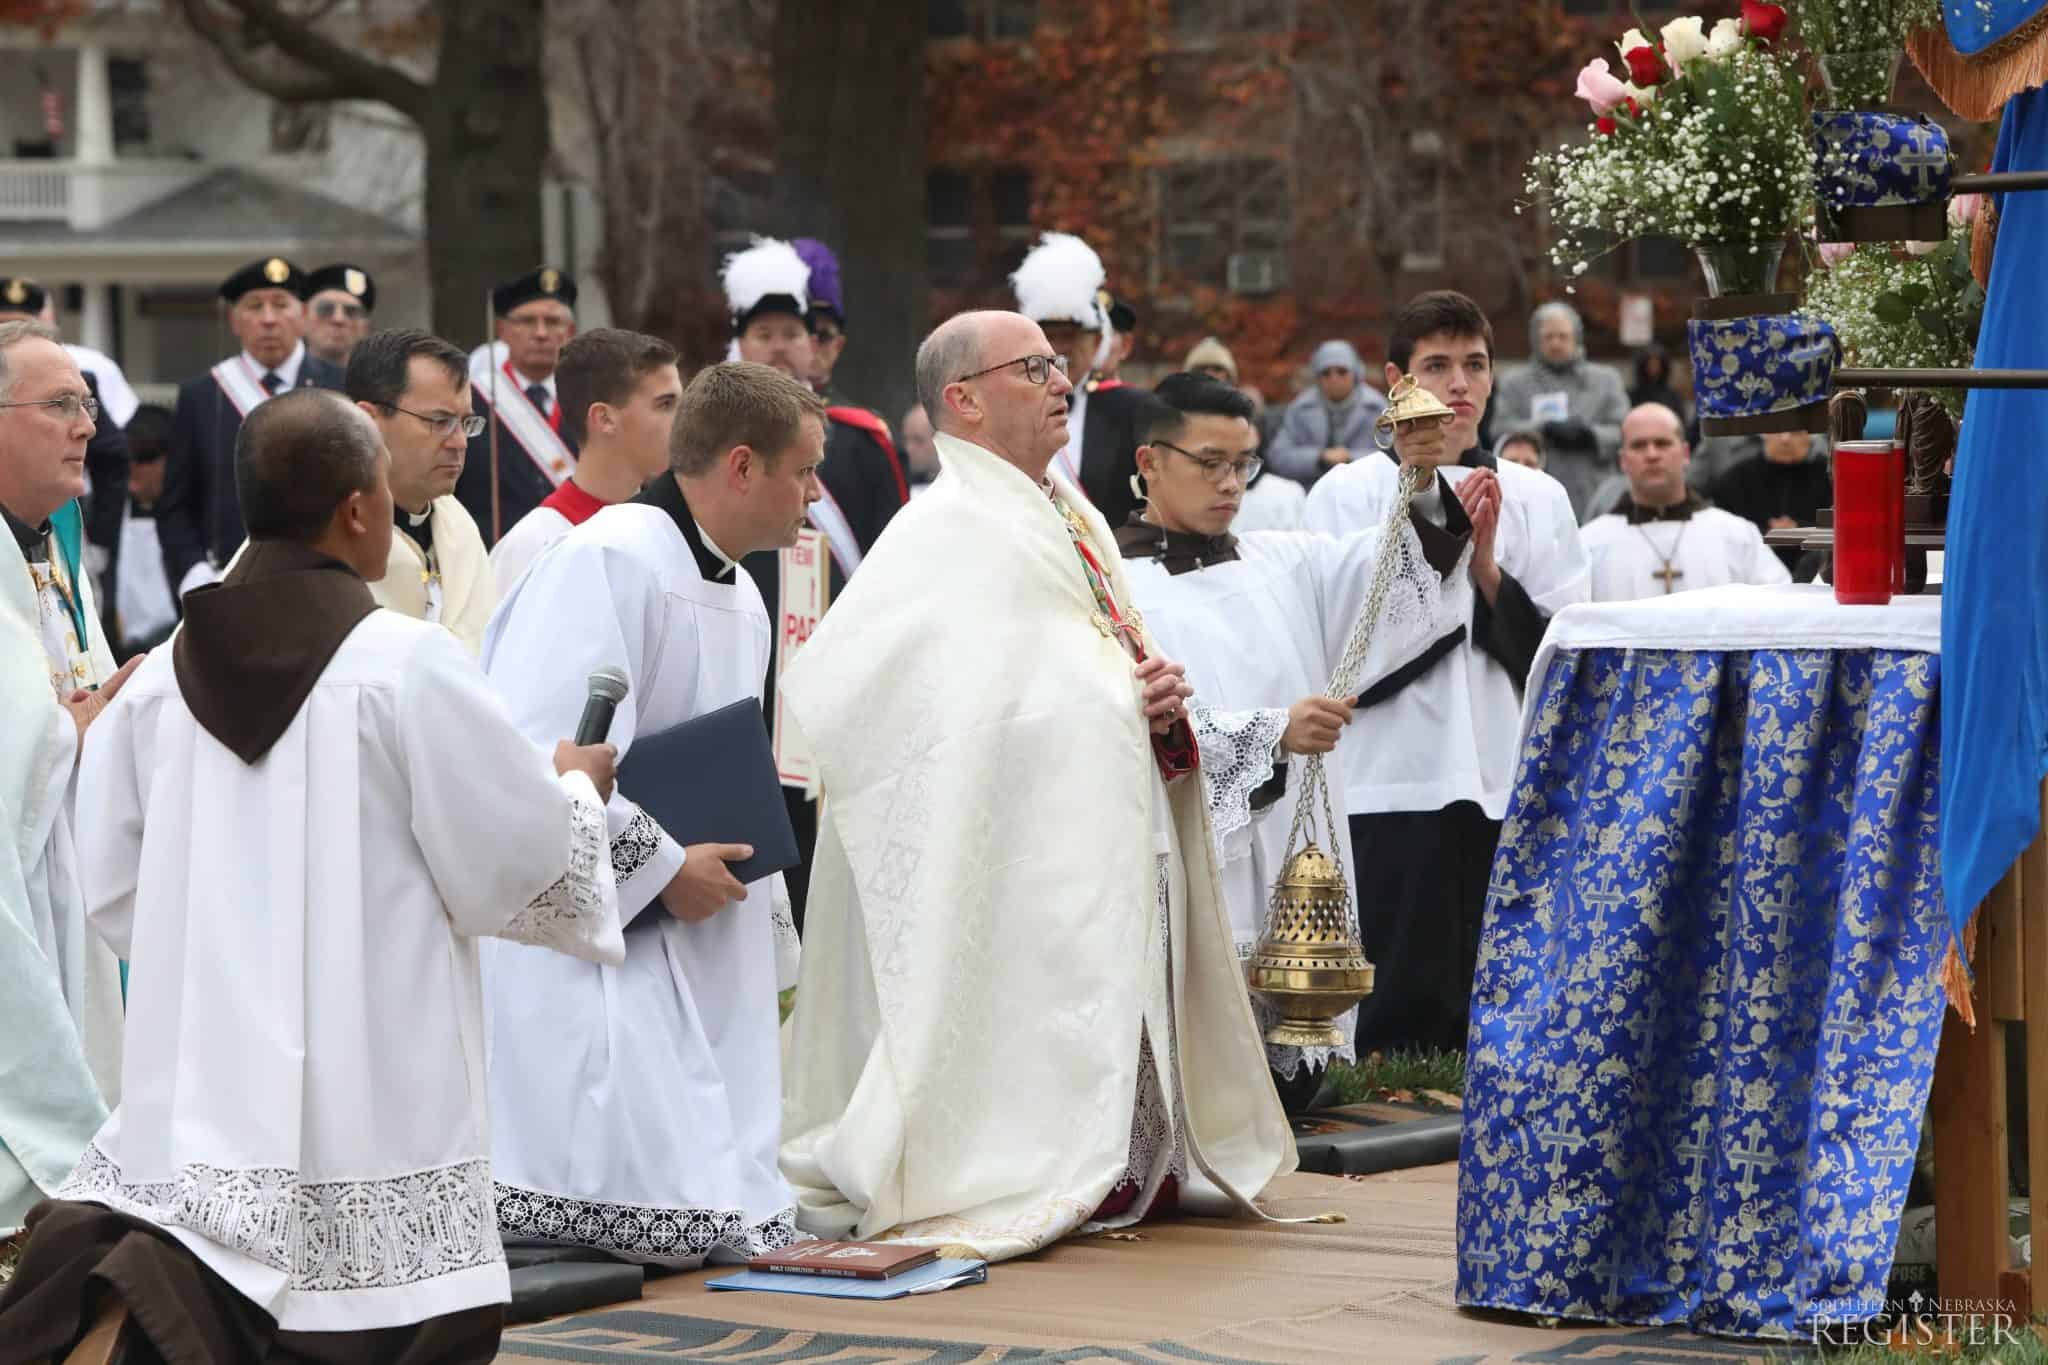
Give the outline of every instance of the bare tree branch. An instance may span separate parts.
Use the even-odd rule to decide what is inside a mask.
[[[271,0],[219,0],[243,21],[239,24],[215,10],[213,0],[176,0],[185,18],[241,79],[256,90],[287,103],[356,98],[381,101],[415,119],[425,106],[429,89],[392,65],[364,57],[314,30],[309,17],[288,12]],[[250,40],[272,46],[302,70],[279,69],[256,58]]]

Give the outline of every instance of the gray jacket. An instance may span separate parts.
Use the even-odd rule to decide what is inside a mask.
[[[1311,370],[1316,374],[1337,364],[1350,368],[1359,381],[1345,403],[1333,409],[1314,380],[1289,403],[1265,456],[1274,470],[1305,485],[1313,483],[1326,469],[1321,460],[1322,450],[1334,446],[1349,448],[1356,457],[1375,451],[1373,427],[1386,405],[1385,396],[1365,382],[1363,364],[1354,348],[1345,341],[1325,342],[1314,354]]]
[[[1561,451],[1547,445],[1545,469],[1566,486],[1576,512],[1583,517],[1596,485],[1617,469],[1621,425],[1630,405],[1620,374],[1611,368],[1585,359],[1582,321],[1567,304],[1549,303],[1536,310],[1531,319],[1531,360],[1502,374],[1493,394],[1492,425],[1495,430],[1542,426],[1534,410],[1540,395],[1563,393],[1567,416],[1591,427],[1597,452]],[[1580,339],[1572,358],[1560,367],[1543,360],[1535,342],[1540,319],[1554,311],[1569,316]]]

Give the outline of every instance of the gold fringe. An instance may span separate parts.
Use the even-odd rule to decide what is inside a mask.
[[[1954,1008],[1966,1026],[1974,1033],[1976,1025],[1972,995],[1973,986],[1967,962],[1974,957],[1978,911],[1973,911],[1959,938],[1951,939],[1941,971],[1942,983],[1948,1004]]]
[[[1977,216],[1972,225],[1970,262],[1972,274],[1980,286],[1988,291],[1998,226],[1998,217],[1993,196],[1985,194]]]
[[[1340,1212],[1329,1211],[1308,1218],[1302,1221],[1310,1224],[1325,1225],[1342,1224],[1348,1222],[1348,1216]]]
[[[1909,33],[1906,44],[1916,66],[1948,107],[1960,117],[1979,122],[1993,120],[2011,96],[2048,83],[2048,10],[2043,11],[2018,29],[1976,56],[1964,56],[1953,47],[1943,26],[1934,25]]]

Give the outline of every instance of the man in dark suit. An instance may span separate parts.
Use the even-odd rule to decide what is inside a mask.
[[[234,447],[244,417],[274,394],[298,387],[342,388],[343,371],[309,354],[303,340],[308,277],[303,269],[279,256],[249,263],[226,279],[220,287],[228,329],[241,342],[241,350],[179,386],[157,517],[167,579],[179,599],[192,588],[216,580],[246,537],[234,476]]]
[[[562,350],[576,334],[574,310],[578,292],[574,278],[553,266],[544,266],[497,286],[493,292],[496,340],[471,356],[471,394],[474,411],[487,419],[483,432],[470,440],[465,466],[454,491],[490,546],[553,493],[575,469],[577,446],[573,431],[565,428],[555,377]]]
[[[1111,316],[1121,309],[1135,325],[1135,314],[1115,301],[1105,287],[1106,272],[1097,254],[1081,239],[1064,233],[1046,233],[1011,276],[1019,311],[1038,324],[1063,360],[1074,391],[1069,400],[1071,441],[1055,458],[1054,465],[1073,479],[1112,527],[1121,526],[1140,501],[1134,487],[1140,418],[1147,395],[1114,377],[1125,350]]]

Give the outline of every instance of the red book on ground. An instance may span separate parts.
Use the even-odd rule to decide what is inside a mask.
[[[823,1240],[802,1243],[779,1251],[751,1258],[747,1264],[752,1269],[774,1272],[880,1280],[929,1263],[938,1258],[938,1249],[885,1243]]]

